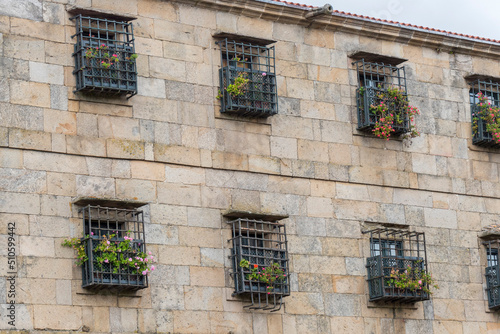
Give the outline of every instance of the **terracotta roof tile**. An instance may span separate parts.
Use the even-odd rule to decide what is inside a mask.
[[[487,42],[500,43],[500,40],[493,39],[463,34],[454,32],[421,26],[382,19],[372,17],[368,16],[350,13],[337,10],[333,10],[333,15],[337,14],[374,21],[404,26],[406,27],[415,28],[432,32],[435,32],[448,35],[455,36],[465,37],[471,39],[485,41]],[[309,5],[287,1],[281,0],[272,0],[270,1],[282,3],[289,6],[298,7],[306,9],[312,9],[317,7]]]

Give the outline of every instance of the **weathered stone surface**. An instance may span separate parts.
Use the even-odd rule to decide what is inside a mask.
[[[2,0],[0,8],[0,15],[12,16],[31,20],[40,21],[42,20],[42,3],[37,0],[23,0],[11,3],[7,0]]]

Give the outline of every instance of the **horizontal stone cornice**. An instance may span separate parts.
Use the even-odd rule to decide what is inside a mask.
[[[472,38],[457,36],[450,34],[401,25],[396,23],[377,22],[369,19],[354,17],[337,13],[320,15],[307,20],[305,16],[311,9],[289,6],[264,0],[240,0],[236,1],[230,0],[176,0],[176,2],[188,4],[194,6],[228,12],[237,15],[259,18],[266,20],[326,30],[345,32],[384,40],[436,49],[442,52],[451,52],[500,59],[500,43],[477,40]]]

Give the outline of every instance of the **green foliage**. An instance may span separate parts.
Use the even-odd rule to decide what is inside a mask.
[[[410,105],[407,97],[404,91],[400,90],[398,87],[383,89],[379,85],[380,90],[377,95],[377,100],[381,102],[377,105],[369,105],[369,111],[376,116],[376,122],[372,131],[374,135],[380,138],[389,140],[391,134],[395,131],[394,126],[404,126],[405,119],[409,120],[409,130],[405,137],[410,138],[416,137],[420,135],[415,126],[415,116],[420,114],[420,112],[417,108]],[[358,94],[363,95],[365,92],[365,88],[361,87]]]
[[[286,279],[286,275],[283,270],[279,266],[279,264],[275,263],[271,263],[271,266],[259,268],[259,265],[257,264],[250,265],[249,261],[242,259],[239,264],[241,268],[245,269],[250,270],[250,274],[246,275],[248,280],[253,280],[265,283],[267,292],[269,294],[273,291],[274,287],[273,285],[276,281],[281,282]]]
[[[496,106],[492,106],[487,96],[486,96],[480,92],[477,95],[479,101],[476,105],[478,109],[472,116],[472,126],[473,134],[476,135],[478,131],[479,119],[481,119],[486,125],[486,130],[492,135],[493,139],[496,143],[500,143],[500,107]]]
[[[138,274],[147,275],[155,269],[154,264],[155,260],[151,253],[147,254],[139,250],[140,243],[135,242],[132,238],[127,235],[121,240],[117,239],[115,234],[111,234],[107,236],[105,234],[102,239],[93,251],[93,255],[96,262],[101,270],[105,264],[109,264],[114,273],[118,273],[120,267],[122,271],[128,268],[132,274]],[[65,239],[61,245],[74,248],[77,252],[77,265],[82,265],[88,260],[88,256],[86,252],[85,245],[92,237],[88,234],[85,238],[79,239],[77,238]]]
[[[435,289],[439,289],[438,285],[437,285],[432,277],[432,275],[427,273],[422,269],[420,265],[423,261],[417,261],[413,267],[409,266],[405,269],[396,269],[392,268],[388,285],[393,286],[400,289],[407,289],[411,291],[415,291],[419,290],[432,295],[431,287]]]
[[[91,59],[97,58],[101,59],[100,66],[106,69],[108,69],[113,65],[119,62],[119,58],[117,54],[112,53],[108,50],[108,46],[106,44],[102,44],[98,47],[93,48],[91,47],[87,48],[85,54],[86,59],[90,60]],[[126,59],[132,63],[137,59],[138,55],[134,53],[128,57]]]
[[[239,72],[237,77],[235,78],[234,83],[235,84],[229,84],[225,89],[226,92],[229,93],[232,97],[236,97],[245,94],[249,80],[247,77],[246,79],[247,73],[243,72]],[[221,99],[223,96],[222,92],[219,89],[217,97],[216,95],[216,99]]]

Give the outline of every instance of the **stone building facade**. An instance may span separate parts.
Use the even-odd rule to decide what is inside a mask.
[[[474,82],[485,82],[488,99],[498,104],[500,69],[500,42],[383,21],[334,11],[272,0],[201,0],[197,1],[127,0],[0,0],[0,328],[2,332],[191,333],[500,333],[499,316],[487,299],[496,290],[487,285],[486,268],[496,253],[486,248],[483,240],[496,240],[500,212],[499,149],[472,144],[471,103],[475,102]],[[84,231],[105,230],[95,216],[85,221],[83,208],[90,204],[122,210],[142,210],[144,217],[143,241],[158,261],[146,288],[135,291],[115,291],[102,282],[98,290],[82,286],[82,267],[75,265],[75,251],[61,245],[65,238],[84,236]],[[360,87],[370,88],[353,63],[360,60],[404,68],[409,99],[422,113],[415,120],[421,135],[408,141],[393,137],[386,141],[358,129],[357,102]],[[387,248],[389,257],[424,262],[439,286],[426,300],[409,303],[371,301],[367,278],[367,258],[381,255],[381,248]],[[249,259],[249,248],[271,254],[289,273],[278,293],[284,303],[271,310],[248,309],[250,293],[235,295],[235,256]],[[220,110],[233,97],[222,87],[223,99],[217,99],[222,68],[260,59],[260,51],[249,51],[250,60],[224,56],[221,41],[237,41],[275,52],[265,61],[275,61],[275,72],[262,70],[257,79],[252,66],[240,65],[236,75],[251,81],[239,88],[269,96],[272,106],[263,107],[262,95],[245,104],[271,115],[257,118]],[[76,81],[91,65],[92,58],[81,53],[105,40],[105,46],[126,57],[117,61],[97,50],[109,67],[90,74],[99,81]],[[409,235],[425,235],[425,252],[409,258],[399,247],[412,251]],[[95,35],[89,27],[78,30],[77,15],[110,23]],[[115,22],[132,22],[134,43],[113,44],[126,30]],[[267,244],[277,224],[286,227],[278,252]],[[107,71],[130,74],[124,87],[103,75]],[[402,242],[383,237],[377,243],[370,232],[378,229],[401,236]],[[262,229],[237,227],[235,222],[268,222]],[[117,218],[106,229],[120,229]],[[392,74],[376,76],[379,84]],[[265,297],[258,286],[253,297]],[[75,67],[76,58],[85,62]]]

